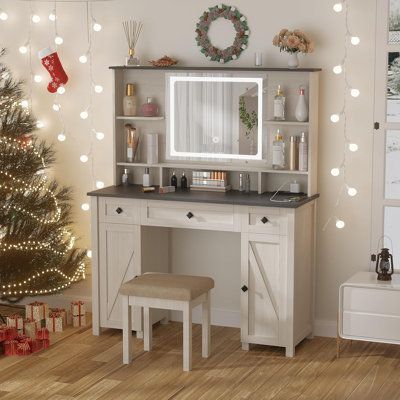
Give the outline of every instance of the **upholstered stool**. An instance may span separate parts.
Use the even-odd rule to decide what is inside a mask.
[[[152,346],[152,327],[149,309],[153,308],[171,310],[178,310],[183,312],[183,371],[190,371],[192,362],[192,309],[202,303],[202,356],[206,358],[210,355],[210,291],[214,286],[214,280],[208,277],[155,273],[149,273],[136,277],[122,285],[119,292],[122,296],[123,308],[123,364],[129,364],[132,359],[132,341],[131,306],[138,306],[143,308],[144,338],[144,351],[150,351]]]

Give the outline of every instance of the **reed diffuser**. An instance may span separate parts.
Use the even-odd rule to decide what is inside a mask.
[[[140,62],[139,58],[135,56],[135,49],[139,39],[143,26],[142,22],[134,20],[123,21],[123,26],[125,34],[129,49],[129,54],[126,58],[126,66],[139,66]]]

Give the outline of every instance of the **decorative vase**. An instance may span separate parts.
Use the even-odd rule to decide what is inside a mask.
[[[299,67],[299,63],[298,54],[297,52],[293,53],[290,53],[289,55],[288,64],[288,68],[291,69],[295,69]]]

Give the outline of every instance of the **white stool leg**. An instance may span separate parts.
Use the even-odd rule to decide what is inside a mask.
[[[150,351],[152,347],[152,326],[150,316],[150,308],[148,307],[143,307],[144,330],[144,351]]]
[[[184,305],[183,312],[183,371],[190,371],[192,368],[192,311],[190,302],[188,302]]]
[[[210,330],[210,292],[208,292],[206,296],[206,300],[202,304],[202,357],[207,359],[210,355],[211,347],[210,345],[211,343]]]
[[[129,304],[129,296],[122,296],[122,302],[123,336],[123,364],[129,364],[132,360],[132,318],[131,307]]]

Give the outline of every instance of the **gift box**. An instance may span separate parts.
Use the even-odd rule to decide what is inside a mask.
[[[19,342],[17,342],[19,341],[14,339],[12,340],[8,340],[4,341],[3,347],[4,351],[4,355],[9,356],[17,355],[16,354],[17,346]]]
[[[68,317],[66,309],[62,308],[50,308],[50,313],[57,313],[61,314],[61,315],[63,319],[63,326],[66,327],[68,323]]]
[[[34,319],[35,320],[41,323],[41,321],[47,318],[49,314],[49,308],[47,304],[42,302],[34,302],[26,305],[26,318]]]
[[[59,313],[54,313],[54,312],[50,314],[48,318],[46,318],[46,327],[49,331],[50,332],[62,332],[63,330],[63,318],[61,314]]]
[[[15,339],[18,334],[18,332],[16,328],[14,327],[10,327],[6,325],[0,325],[0,342],[8,340],[12,340]]]
[[[18,330],[23,330],[23,318],[22,316],[18,314],[13,314],[15,315],[7,316],[6,321],[8,327],[13,327],[17,329]]]
[[[50,340],[48,339],[43,339],[45,340],[41,340],[42,345],[42,349],[45,349],[49,347],[50,345]]]
[[[43,349],[43,340],[34,339],[36,340],[32,340],[31,347],[32,354],[33,353],[35,353]]]
[[[49,338],[49,330],[46,328],[41,328],[37,330],[36,335],[36,339],[41,340],[48,340]]]
[[[31,338],[34,339],[36,338],[36,333],[39,328],[39,323],[36,321],[32,319],[29,318],[24,320],[24,329],[23,331],[26,336]]]
[[[83,315],[72,316],[72,323],[73,327],[82,327],[86,326],[86,317],[87,316]]]
[[[72,325],[75,327],[79,327],[84,326],[86,325],[86,321],[85,314],[86,314],[84,302],[80,301],[73,301],[75,302],[71,302],[71,311]]]
[[[32,353],[31,348],[30,342],[27,340],[22,340],[18,342],[16,346],[16,355],[23,356],[28,355]]]

